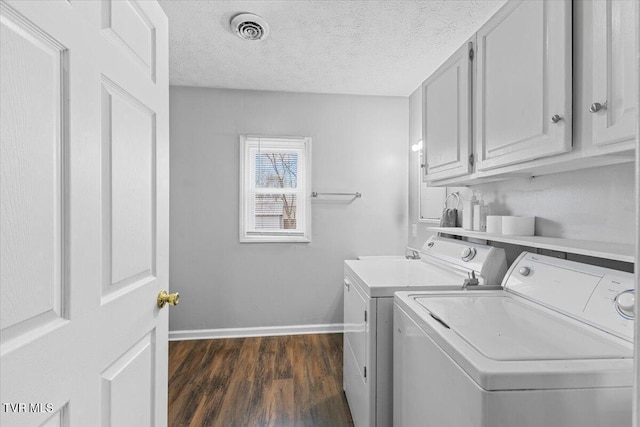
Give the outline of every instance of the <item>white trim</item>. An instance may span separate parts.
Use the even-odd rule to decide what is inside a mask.
[[[290,242],[299,243],[309,243],[312,241],[310,239],[301,234],[287,234],[283,233],[279,235],[270,235],[267,233],[256,233],[255,235],[248,232],[246,236],[241,236],[239,240],[240,243],[292,243]],[[439,225],[439,221],[438,223],[435,225]]]
[[[251,135],[239,135],[239,157],[240,161],[239,194],[239,243],[279,242],[292,242],[307,243],[311,242],[311,168],[312,164],[311,153],[311,147],[312,141],[310,137],[271,137]],[[252,230],[249,221],[252,209],[247,199],[248,183],[252,182],[251,174],[253,169],[251,151],[254,145],[264,143],[274,149],[296,152],[303,158],[303,174],[297,178],[299,186],[295,191],[286,189],[277,192],[289,194],[296,194],[300,201],[298,205],[299,213],[298,223],[299,229],[295,230],[276,230],[262,231]],[[274,191],[264,189],[255,192],[268,194]]]
[[[342,333],[344,330],[344,324],[317,324],[313,325],[298,325],[282,326],[260,327],[238,328],[211,329],[169,331],[169,341],[227,338],[274,336],[329,333]]]

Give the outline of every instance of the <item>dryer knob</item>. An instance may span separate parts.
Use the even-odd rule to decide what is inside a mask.
[[[461,256],[462,260],[466,262],[472,260],[475,256],[477,252],[475,248],[471,247],[465,247],[462,251]]]
[[[519,273],[523,276],[529,276],[531,273],[531,269],[528,267],[522,267],[519,269]]]
[[[627,290],[617,295],[615,299],[616,307],[620,313],[625,317],[632,318],[632,320],[635,316],[635,292],[632,290]]]

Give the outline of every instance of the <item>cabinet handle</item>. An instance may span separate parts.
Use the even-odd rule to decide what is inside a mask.
[[[556,114],[551,117],[551,123],[557,123],[563,119],[562,117]]]
[[[589,111],[592,113],[594,113],[598,112],[602,110],[606,110],[607,108],[607,103],[606,101],[603,105],[597,102],[590,105]]]
[[[350,289],[350,283],[349,281],[345,279],[344,282],[345,287],[347,290],[348,292]]]

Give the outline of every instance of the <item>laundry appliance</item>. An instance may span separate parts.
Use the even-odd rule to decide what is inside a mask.
[[[525,252],[512,265],[503,281],[503,290],[439,292],[398,292],[394,299],[394,427],[540,427],[580,427],[631,426],[632,419],[634,299],[634,274]]]
[[[343,386],[356,427],[388,427],[392,425],[393,387],[392,373],[393,333],[393,293],[400,290],[460,290],[466,284],[478,282],[478,286],[499,285],[507,269],[504,251],[498,248],[447,238],[431,237],[419,251],[419,260],[410,260],[402,258],[366,258],[344,262],[344,353]]]

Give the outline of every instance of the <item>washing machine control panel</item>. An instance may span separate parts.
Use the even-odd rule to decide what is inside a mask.
[[[627,318],[634,319],[635,317],[635,292],[632,288],[621,293],[616,296],[615,301],[616,307],[620,315]]]
[[[632,340],[635,298],[633,274],[616,270],[536,254],[524,253],[514,264],[503,281],[503,286],[511,291],[527,296],[528,298],[612,333],[625,339]]]
[[[613,273],[605,274],[593,293],[584,310],[584,315],[591,321],[618,335],[631,340],[633,336],[633,326],[635,315],[635,295],[633,277],[632,273],[615,272]]]
[[[472,260],[475,256],[477,252],[476,248],[472,247],[464,247],[461,253],[461,259],[464,261],[468,261]]]
[[[499,284],[506,270],[506,258],[503,249],[474,243],[465,241],[433,236],[426,242],[420,250],[423,260],[435,260],[446,265],[450,264],[454,267],[461,267],[466,270],[471,271],[475,271],[476,276],[480,276],[490,281],[490,284]],[[503,268],[500,277],[484,277],[487,276],[498,276],[498,272],[493,272],[493,270],[499,270]]]
[[[520,275],[525,276],[525,277],[530,275],[531,273],[531,268],[526,266],[522,266],[524,267],[520,267],[518,271]]]

